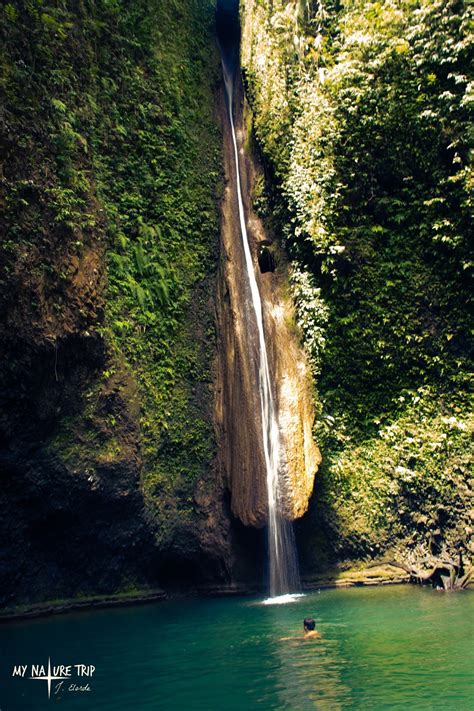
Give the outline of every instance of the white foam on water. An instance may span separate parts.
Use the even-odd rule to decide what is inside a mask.
[[[293,594],[289,593],[282,595],[268,598],[264,600],[258,604],[267,605],[280,605],[287,604],[295,602],[300,598],[305,597],[305,593],[297,593]]]

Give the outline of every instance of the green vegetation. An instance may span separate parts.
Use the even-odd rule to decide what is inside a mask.
[[[473,483],[470,474],[472,463],[470,449],[474,427],[473,418],[464,412],[464,402],[443,404],[427,387],[421,387],[418,392],[404,397],[400,414],[373,435],[340,449],[327,447],[327,460],[319,483],[328,533],[331,529],[342,534],[330,542],[341,558],[381,555],[388,548],[397,548],[400,541],[421,552],[428,545],[435,550],[447,544],[450,550],[466,547],[472,524],[469,506]],[[317,569],[316,551],[309,549],[306,554]]]
[[[12,283],[31,295],[31,322],[47,322],[41,336],[55,345],[72,332],[104,343],[106,354],[101,371],[84,390],[79,411],[61,422],[48,449],[79,467],[92,468],[121,459],[132,435],[139,438],[143,488],[150,518],[160,544],[193,516],[193,493],[197,480],[208,475],[215,448],[212,421],[211,371],[214,345],[213,297],[219,223],[217,201],[221,168],[220,136],[215,117],[214,93],[219,75],[213,32],[213,3],[202,0],[139,0],[130,4],[119,0],[89,0],[85,3],[12,0],[1,7],[3,89],[5,105],[7,224],[2,256],[5,266],[4,291],[12,292]],[[141,409],[137,419],[131,378],[136,381]]]
[[[218,506],[213,477],[212,371],[215,343],[213,299],[217,261],[221,159],[214,96],[220,68],[213,39],[213,0],[59,0],[11,0],[0,7],[3,163],[1,176],[0,337],[6,353],[0,372],[0,388],[11,406],[2,422],[2,435],[13,453],[12,472],[23,472],[18,487],[44,502],[40,487],[72,481],[86,511],[90,492],[100,492],[100,514],[119,501],[133,520],[143,515],[141,495],[126,509],[139,480],[147,519],[126,536],[154,534],[154,552],[186,558],[190,544],[201,547],[197,496]],[[314,374],[318,415],[314,430],[324,458],[313,505],[299,532],[307,568],[378,555],[398,546],[471,551],[469,438],[472,433],[468,389],[472,300],[469,232],[472,203],[472,7],[460,0],[351,0],[323,5],[315,0],[242,0],[242,62],[251,111],[246,113],[265,161],[266,177],[255,182],[253,200],[258,214],[270,221],[288,250],[298,332],[302,333]],[[47,550],[55,514],[59,531],[69,517],[58,501],[34,522]],[[102,586],[117,589],[124,558],[111,561],[112,578]],[[26,524],[18,539],[19,556],[27,555],[30,530]],[[43,593],[49,584],[48,563],[44,563]],[[104,534],[103,555],[114,549]],[[57,597],[70,594],[59,580]],[[11,546],[11,571],[17,551]]]
[[[472,208],[472,32],[472,7],[456,0],[347,1],[344,5],[298,2],[266,4],[245,0],[242,7],[243,36],[242,57],[249,98],[254,112],[254,128],[275,186],[272,207],[293,262],[295,294],[299,321],[315,373],[319,413],[315,434],[322,448],[324,462],[315,497],[314,509],[302,531],[302,545],[313,568],[321,551],[312,549],[317,525],[326,529],[332,554],[339,558],[374,555],[401,541],[411,547],[434,538],[467,552],[472,528],[467,512],[473,483],[469,476],[469,379],[472,300],[470,244],[470,212]]]

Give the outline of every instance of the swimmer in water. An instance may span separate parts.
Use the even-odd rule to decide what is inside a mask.
[[[315,628],[315,620],[312,618],[305,618],[303,621],[303,636],[295,637],[285,637],[280,639],[280,641],[299,640],[304,639],[302,640],[315,639],[320,638],[320,634]]]
[[[304,639],[320,637],[319,632],[315,628],[315,620],[311,618],[305,618],[303,622],[303,635]]]

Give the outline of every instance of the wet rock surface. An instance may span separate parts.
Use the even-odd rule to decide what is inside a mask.
[[[267,516],[266,471],[262,443],[261,405],[258,389],[258,334],[246,274],[235,192],[235,170],[229,125],[225,104],[222,98],[221,111],[224,120],[224,161],[226,182],[222,205],[222,252],[217,304],[218,323],[220,336],[216,414],[220,450],[219,458],[220,468],[231,492],[231,511],[247,526],[264,526]],[[261,273],[258,263],[259,245],[270,242],[262,223],[253,210],[250,198],[256,171],[252,156],[243,147],[249,144],[245,129],[243,88],[239,78],[236,86],[234,107],[237,139],[239,147],[240,175],[248,232],[257,280],[262,301],[268,354],[278,412],[281,438],[282,510],[286,518],[291,520],[302,516],[307,508],[320,458],[320,454],[311,434],[314,417],[309,368],[295,332],[290,326],[294,321],[293,306],[287,294],[288,273],[284,253],[275,245],[277,269]]]

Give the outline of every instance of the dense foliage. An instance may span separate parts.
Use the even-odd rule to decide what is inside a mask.
[[[244,0],[243,7],[243,63],[257,137],[279,191],[275,199],[281,234],[293,259],[300,326],[314,366],[320,413],[315,431],[323,450],[324,463],[315,502],[318,525],[326,526],[331,543],[342,557],[379,551],[401,539],[427,538],[430,531],[467,550],[470,531],[466,510],[472,488],[466,459],[472,422],[469,418],[468,383],[472,308],[470,240],[470,216],[472,208],[472,47],[472,7],[457,0],[348,1],[342,6],[309,2],[271,3]],[[314,518],[304,527],[304,540],[311,539]],[[449,510],[439,524],[439,507]]]
[[[213,35],[213,4],[196,0],[157,1],[87,0],[83,1],[12,0],[1,7],[3,90],[4,100],[3,139],[7,154],[4,177],[7,199],[5,238],[2,245],[4,304],[30,291],[31,322],[39,321],[48,313],[50,343],[56,345],[79,325],[79,333],[103,339],[107,352],[106,367],[83,395],[80,412],[62,421],[51,442],[58,454],[94,471],[94,458],[118,459],[130,432],[121,405],[105,414],[100,411],[101,393],[119,388],[124,399],[133,400],[133,388],[120,386],[133,378],[138,386],[140,444],[143,463],[142,485],[159,543],[170,542],[177,527],[186,525],[193,515],[193,493],[197,481],[208,473],[213,451],[211,368],[214,344],[213,293],[218,233],[217,189],[220,176],[220,137],[214,114],[214,92],[218,77],[218,61]],[[97,273],[106,259],[107,287],[99,278],[90,297],[97,306],[91,318],[87,304],[71,296],[77,272],[93,256]],[[63,378],[60,357],[57,378]]]
[[[10,410],[0,416],[12,491],[23,474],[37,501],[45,502],[49,486],[71,484],[71,509],[55,501],[58,530],[64,530],[78,490],[88,511],[90,493],[100,490],[106,511],[129,496],[138,472],[155,551],[187,555],[190,545],[200,546],[199,494],[216,528],[213,493],[212,362],[215,345],[213,299],[217,251],[220,139],[214,115],[218,65],[213,35],[213,3],[202,0],[9,0],[0,6],[2,127],[0,320],[1,345],[5,351],[0,376]],[[299,328],[314,371],[318,412],[314,433],[325,457],[311,510],[301,526],[301,548],[308,570],[338,559],[378,554],[397,544],[469,549],[472,524],[467,508],[474,486],[469,474],[469,440],[472,430],[468,396],[471,297],[470,214],[472,207],[472,8],[461,0],[349,0],[344,4],[306,0],[242,0],[242,61],[255,132],[271,180],[255,184],[255,209],[272,221],[292,259],[291,282]],[[18,537],[20,558],[39,531],[53,550],[50,510],[30,533],[31,512],[19,494],[26,523]],[[14,546],[9,548],[8,572],[19,569]],[[48,586],[52,576],[45,563],[43,579]],[[132,554],[129,540],[117,544]]]

